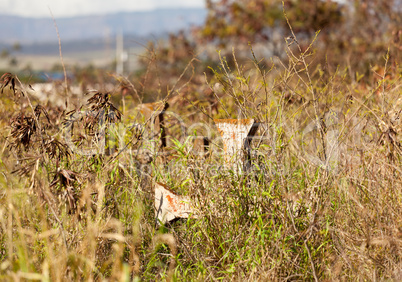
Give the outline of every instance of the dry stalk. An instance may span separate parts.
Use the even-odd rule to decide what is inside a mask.
[[[65,106],[67,110],[68,104],[68,85],[66,68],[64,62],[62,54],[61,44],[61,40],[58,27],[56,21],[50,8],[49,6],[49,11],[53,20],[57,35],[58,41],[59,50],[59,54],[63,70],[64,77],[65,101]]]

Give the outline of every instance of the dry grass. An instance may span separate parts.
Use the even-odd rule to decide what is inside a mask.
[[[150,143],[142,137],[151,125],[151,119],[144,119],[137,110],[138,96],[126,97],[122,117],[118,108],[122,106],[120,94],[99,92],[89,97],[86,105],[68,112],[50,105],[40,105],[28,95],[17,78],[11,75],[5,76],[15,89],[5,86],[0,102],[1,141],[0,208],[0,279],[5,280],[37,280],[50,281],[73,280],[237,280],[353,280],[402,279],[401,251],[402,247],[401,116],[401,69],[384,54],[383,73],[374,74],[379,79],[358,81],[349,76],[350,70],[335,69],[333,73],[314,62],[313,44],[303,51],[296,41],[287,46],[288,61],[269,66],[254,56],[250,66],[238,65],[234,50],[230,65],[223,56],[202,87],[193,82],[201,80],[192,74],[187,82],[175,81],[165,100],[170,104],[164,125],[168,134],[167,147],[151,152],[144,157],[142,149]],[[240,175],[223,165],[221,140],[210,118],[255,118],[263,122],[253,143],[252,168]],[[177,192],[188,195],[194,201],[199,218],[174,222],[168,226],[156,227],[152,187],[154,181],[165,183]],[[211,141],[210,153],[204,158],[189,150],[190,137],[196,128],[202,137],[209,132]],[[132,84],[125,86],[137,93]],[[191,62],[186,70],[191,73]]]

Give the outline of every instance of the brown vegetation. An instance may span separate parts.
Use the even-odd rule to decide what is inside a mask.
[[[171,38],[165,50],[151,45],[144,60],[144,71],[128,77],[109,77],[100,71],[80,77],[98,78],[100,82],[114,81],[114,90],[94,92],[80,96],[68,94],[68,109],[42,103],[27,91],[16,75],[7,73],[2,76],[0,104],[1,143],[0,166],[0,279],[5,280],[161,280],[347,280],[402,280],[402,210],[401,79],[400,18],[400,12],[384,1],[355,1],[356,17],[348,18],[346,9],[331,1],[285,1],[284,6],[276,1],[223,1],[207,1],[211,14],[204,27],[193,31],[193,42],[184,33]],[[225,165],[222,141],[213,119],[254,119],[262,122],[251,143],[250,168],[240,172]],[[155,223],[153,184],[159,182],[190,199],[198,216],[180,220],[161,226]],[[276,27],[282,32],[280,57],[261,58],[253,49],[264,39],[263,18],[269,27]],[[214,57],[202,58],[201,48],[226,43]],[[197,138],[208,141],[208,154],[196,152],[190,143]],[[144,102],[157,102],[152,115],[144,115]],[[214,18],[211,13],[223,13],[225,18]],[[164,127],[154,127],[158,116]],[[166,140],[164,146],[156,146],[162,139]],[[374,10],[373,4],[385,5]]]

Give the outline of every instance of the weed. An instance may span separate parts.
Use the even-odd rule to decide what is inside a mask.
[[[151,50],[151,62],[138,91],[127,78],[118,79],[117,91],[97,91],[82,104],[83,97],[66,96],[71,108],[61,108],[35,100],[15,75],[7,73],[2,76],[1,93],[25,93],[11,102],[9,95],[2,95],[0,101],[0,123],[3,129],[0,135],[0,279],[73,280],[248,280],[353,280],[401,279],[402,211],[400,93],[400,67],[386,54],[383,61],[384,71],[373,81],[345,67],[330,68],[327,61],[320,61],[316,52],[318,32],[306,46],[284,13],[291,36],[284,39],[287,59],[261,60],[249,44],[249,60],[239,59],[234,48],[228,56],[218,52],[218,60],[207,69],[198,72],[187,41],[180,37],[180,52],[158,54],[156,48]],[[246,138],[248,168],[240,171],[227,164],[223,140],[212,120],[219,118],[254,119],[260,123],[253,137]],[[159,225],[155,224],[154,186],[161,183],[193,204],[195,216]],[[166,72],[180,53],[184,53],[184,71]],[[167,65],[158,70],[158,55]],[[153,93],[152,105],[146,103],[148,93]],[[144,114],[144,108],[154,107],[149,115]]]

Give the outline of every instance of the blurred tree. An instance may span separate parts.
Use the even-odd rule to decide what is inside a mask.
[[[147,51],[144,55],[139,58],[139,62],[142,68],[142,71],[138,73],[139,79],[138,84],[142,85],[141,95],[144,95],[146,101],[156,100],[155,92],[159,93],[160,92],[165,95],[172,85],[176,85],[178,88],[191,78],[193,74],[194,65],[198,63],[198,62],[192,59],[196,56],[196,43],[183,31],[176,34],[169,34],[168,40],[164,42],[162,41],[156,44],[151,41],[148,42]],[[152,95],[152,99],[147,99]],[[183,71],[187,69],[184,73]]]
[[[213,62],[216,49],[219,49],[229,66],[233,66],[232,48],[235,48],[237,61],[242,64],[249,60],[250,54],[248,43],[252,43],[254,52],[258,49],[257,57],[261,58],[278,57],[283,60],[287,58],[285,38],[291,34],[284,14],[284,10],[296,35],[302,51],[306,49],[316,32],[320,31],[315,47],[314,64],[347,67],[351,77],[357,72],[364,75],[365,79],[370,79],[371,66],[384,64],[384,56],[390,47],[390,65],[396,65],[400,57],[402,34],[401,10],[397,4],[399,0],[355,0],[351,1],[319,0],[205,0],[208,12],[204,25],[193,29],[191,36],[184,32],[172,34],[166,42],[159,44],[149,42],[147,54],[140,58],[141,70],[139,83],[143,89],[149,88],[151,93],[164,91],[174,81],[173,76],[178,78],[191,60],[191,70],[181,78],[183,82],[193,77],[194,66],[200,62],[192,60],[198,54],[202,62],[210,60],[207,64],[201,63],[201,74],[213,75],[205,66],[214,66],[218,61]],[[261,63],[272,64],[268,59]]]
[[[390,59],[389,64],[395,68],[395,64],[401,61],[401,46],[400,41],[402,33],[402,9],[398,4],[399,0],[356,0],[349,2],[344,12],[345,24],[338,26],[336,32],[332,37],[328,45],[334,51],[334,55],[341,55],[342,58],[347,58],[349,66],[353,66],[355,69],[359,69],[365,73],[367,77],[372,74],[370,66],[384,63],[384,55],[389,51]]]
[[[2,50],[0,54],[1,59],[2,58],[6,58],[10,55],[10,51],[6,48],[2,49]]]
[[[17,43],[14,43],[11,49],[11,52],[9,48],[5,48],[1,51],[0,56],[0,57],[5,59],[9,59],[9,66],[11,67],[15,67],[18,65],[18,61],[16,57],[13,53],[21,51],[21,46],[19,42],[15,42]]]
[[[10,66],[15,67],[18,65],[18,61],[17,61],[16,57],[12,57],[11,59],[10,57],[9,64]]]
[[[206,0],[208,15],[204,26],[195,31],[199,44],[212,43],[225,50],[224,55],[234,46],[238,50],[248,42],[253,44],[266,42],[277,44],[289,35],[289,29],[283,13],[283,8],[303,50],[311,41],[312,37],[316,31],[321,30],[318,39],[318,51],[322,56],[315,61],[325,60],[336,65],[344,65],[353,66],[355,71],[370,73],[370,65],[383,63],[383,57],[390,47],[391,63],[396,64],[401,61],[402,20],[400,0],[360,0],[346,1],[324,0],[265,0]],[[275,32],[280,34],[280,38],[273,36]],[[274,54],[278,55],[278,50],[273,50]],[[284,51],[282,47],[278,45],[280,50]]]
[[[220,0],[218,1],[206,0],[207,8],[209,11],[205,25],[200,32],[201,40],[214,41],[223,46],[232,40],[244,42],[254,42],[271,40],[269,35],[272,28],[279,28],[287,25],[284,19],[282,1],[278,0]],[[295,32],[313,33],[318,30],[334,27],[342,21],[342,16],[339,4],[333,1],[307,0],[302,1],[292,0],[288,0],[283,2],[287,14],[291,22]]]
[[[21,46],[19,42],[15,42],[13,45],[12,49],[14,49],[12,50],[19,52],[17,51],[21,51]]]
[[[147,50],[149,54],[146,56],[140,58],[139,61],[143,67],[147,67],[150,61],[157,61],[160,68],[166,68],[175,70],[176,73],[181,73],[183,69],[194,56],[196,47],[194,43],[187,36],[183,31],[178,32],[180,33],[174,34],[170,34],[167,42],[160,44],[156,44],[152,41],[148,42]]]

